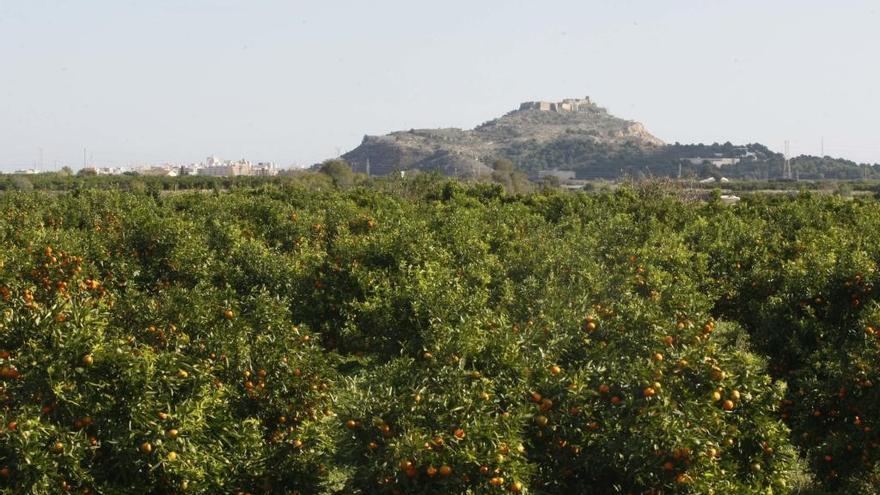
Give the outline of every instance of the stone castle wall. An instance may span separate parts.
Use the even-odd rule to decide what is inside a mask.
[[[589,97],[582,99],[565,99],[560,102],[535,101],[525,102],[521,104],[519,110],[535,110],[561,113],[578,112],[582,107],[591,106],[593,105]]]

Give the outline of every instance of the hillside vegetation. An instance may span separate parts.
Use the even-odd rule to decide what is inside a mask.
[[[277,182],[226,192],[159,194],[81,189],[63,193],[6,192],[0,201],[0,494],[298,493],[302,494],[837,493],[876,493],[880,483],[879,303],[880,202],[803,194],[788,198],[749,197],[736,205],[678,200],[654,184],[592,195],[551,193],[510,196],[499,185],[398,181],[369,187],[309,189]]]

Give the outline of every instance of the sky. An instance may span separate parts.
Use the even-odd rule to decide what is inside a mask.
[[[81,167],[84,159],[96,166],[197,162],[209,155],[306,167],[356,147],[365,136],[413,128],[453,127],[470,128],[514,109],[523,101],[588,96],[615,115],[644,123],[650,132],[669,143],[760,142],[780,152],[789,140],[792,154],[824,154],[880,164],[880,4],[875,0],[619,0],[535,1],[499,0],[424,2],[416,0],[141,0],[0,0],[0,169]]]

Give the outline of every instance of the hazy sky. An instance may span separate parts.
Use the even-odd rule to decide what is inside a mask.
[[[265,0],[0,0],[0,169],[35,165],[42,149],[46,169],[58,164],[81,166],[85,146],[98,165],[199,161],[208,155],[306,166],[357,146],[364,135],[421,127],[472,127],[517,107],[520,101],[589,96],[616,115],[643,122],[652,133],[669,142],[761,142],[779,151],[790,139],[792,152],[818,154],[823,137],[826,154],[880,163],[880,3],[875,0],[685,0],[530,1],[502,0],[422,2],[417,0],[325,1]]]

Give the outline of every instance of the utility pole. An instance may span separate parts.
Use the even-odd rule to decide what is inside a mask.
[[[369,155],[366,159],[366,174],[369,178],[370,176],[370,159]]]
[[[783,172],[783,179],[791,179],[792,177],[790,161],[790,143],[787,139],[784,146],[785,150],[784,155],[785,158]]]

